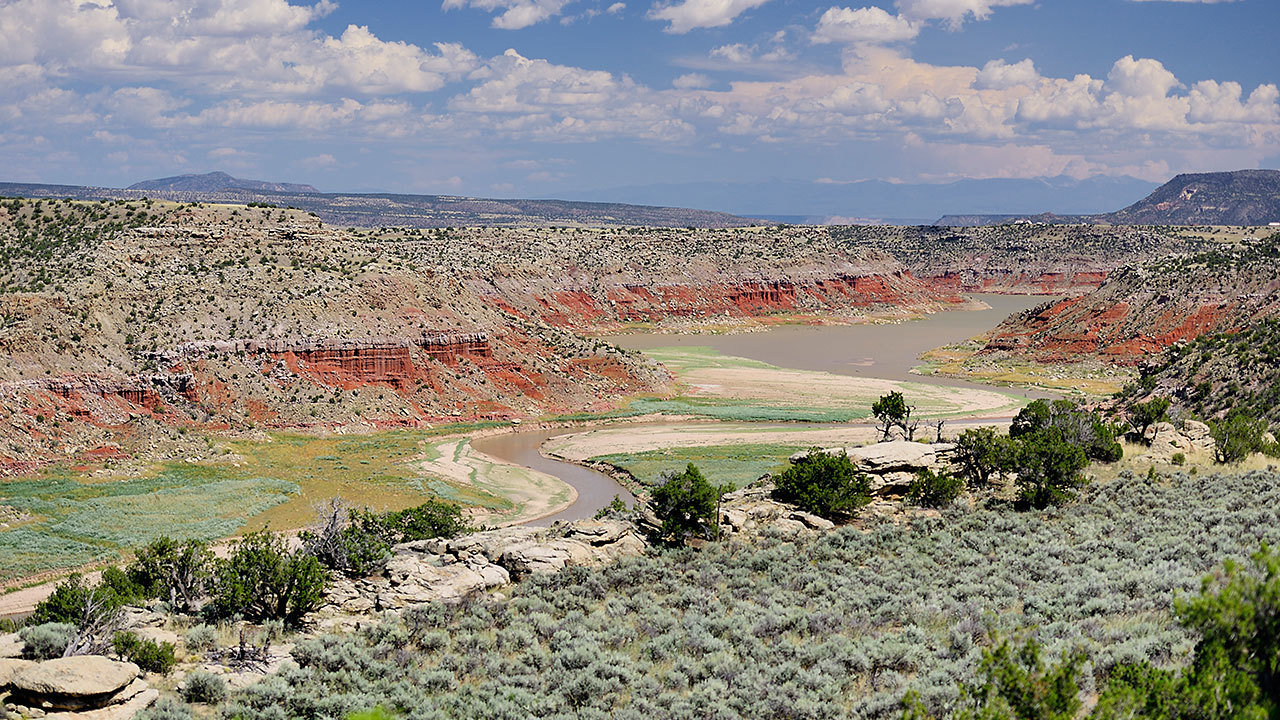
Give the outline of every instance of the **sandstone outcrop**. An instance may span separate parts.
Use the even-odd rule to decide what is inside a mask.
[[[154,702],[158,695],[139,675],[139,668],[131,663],[114,661],[102,656],[77,656],[40,662],[2,661],[10,667],[0,666],[0,681],[7,671],[7,680],[0,684],[0,689],[7,689],[6,709],[22,717],[68,720],[125,720]]]
[[[1210,430],[1206,424],[1193,420],[1182,421],[1180,428],[1169,422],[1162,422],[1151,425],[1144,434],[1144,438],[1150,446],[1146,454],[1153,459],[1167,461],[1174,455],[1180,453],[1184,454],[1196,452],[1212,452],[1216,446]]]
[[[530,574],[554,572],[569,566],[598,565],[624,556],[641,554],[647,545],[631,523],[616,520],[589,520],[543,528],[524,526],[492,530],[454,538],[425,540],[394,546],[392,558],[379,573],[363,578],[338,580],[328,589],[328,606],[318,614],[322,623],[339,617],[381,611],[396,611],[418,604],[435,601],[456,601],[476,593],[501,587]]]
[[[725,536],[744,535],[755,535],[770,531],[792,536],[825,532],[834,529],[834,523],[825,519],[772,499],[770,495],[773,489],[769,483],[740,489],[725,495],[722,499],[720,514],[721,531]]]

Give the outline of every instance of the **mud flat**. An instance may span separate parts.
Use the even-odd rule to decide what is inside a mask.
[[[522,457],[512,462],[506,453],[481,450],[474,445],[503,447],[503,442],[497,438],[519,438],[525,442],[539,443],[546,437],[545,433],[534,432],[505,435],[473,441],[467,438],[455,438],[439,441],[426,447],[427,458],[420,463],[421,469],[430,475],[443,478],[455,484],[505,499],[510,505],[500,508],[477,508],[473,510],[473,522],[492,526],[522,524],[559,513],[579,503],[579,491],[562,477],[527,465]],[[557,463],[573,470],[584,470],[564,463]]]

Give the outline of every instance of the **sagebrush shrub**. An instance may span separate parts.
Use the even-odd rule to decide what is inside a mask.
[[[24,644],[23,654],[26,658],[36,660],[45,660],[61,657],[77,633],[77,627],[73,624],[53,622],[23,627],[19,632],[19,636]]]
[[[197,669],[188,674],[182,685],[182,696],[188,703],[218,704],[225,700],[228,694],[228,687],[224,678],[206,670]]]

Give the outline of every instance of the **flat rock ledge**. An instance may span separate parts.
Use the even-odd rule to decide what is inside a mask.
[[[555,572],[572,566],[596,566],[647,551],[646,531],[658,526],[657,519],[643,509],[638,523],[618,519],[586,520],[568,524],[558,523],[548,528],[514,527],[480,532],[455,538],[425,540],[394,546],[392,559],[378,573],[362,578],[340,578],[330,583],[325,606],[310,618],[319,631],[351,628],[381,613],[398,613],[406,608],[429,602],[457,602],[483,592],[499,589],[530,575]],[[720,527],[723,537],[743,537],[771,532],[790,537],[828,532],[835,527],[832,522],[769,498],[773,486],[766,483],[725,494],[720,511]]]
[[[115,661],[101,656],[78,656],[39,662],[10,659],[0,660],[0,693],[7,693],[4,707],[8,714],[23,718],[43,718],[47,720],[127,720],[154,702],[159,693],[140,677],[139,668],[131,663]]]
[[[950,466],[955,447],[952,443],[925,443],[902,440],[894,440],[865,446],[823,448],[821,452],[834,455],[845,453],[857,468],[870,476],[872,493],[877,496],[903,496],[907,491],[907,487],[918,471],[926,469],[938,470]],[[794,463],[808,455],[807,451],[794,454],[789,459]]]

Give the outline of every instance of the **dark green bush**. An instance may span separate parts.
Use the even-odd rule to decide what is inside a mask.
[[[964,719],[1074,720],[1081,709],[1079,682],[1086,657],[1082,652],[1066,653],[1057,664],[1049,665],[1042,659],[1042,647],[1034,640],[1028,640],[1020,647],[1014,648],[1007,639],[992,649],[984,649],[977,672],[979,681],[962,686],[961,707],[954,716]]]
[[[773,497],[782,502],[793,504],[803,510],[828,519],[848,518],[870,500],[870,480],[866,474],[859,471],[845,453],[831,454],[814,449],[774,477],[775,487]]]
[[[1215,444],[1215,453],[1219,463],[1239,463],[1251,454],[1264,451],[1267,428],[1265,421],[1252,417],[1246,412],[1237,410],[1230,413],[1222,420],[1211,424],[1211,431]]]
[[[144,671],[167,675],[176,664],[175,649],[171,643],[139,638],[134,632],[117,632],[113,638],[112,645],[115,654],[122,659],[132,662]]]
[[[712,540],[718,533],[718,510],[721,496],[730,490],[731,486],[715,486],[709,483],[694,464],[689,463],[683,472],[666,476],[663,483],[653,490],[650,506],[661,524],[658,530],[659,540],[679,545],[693,536]]]
[[[314,556],[302,550],[289,552],[281,538],[264,530],[241,539],[229,557],[217,563],[212,598],[205,610],[213,620],[239,616],[251,621],[280,620],[294,626],[309,612],[317,608],[323,598],[326,576],[323,566]]]
[[[964,489],[964,483],[961,478],[945,470],[936,473],[928,468],[918,471],[908,487],[907,500],[912,504],[924,507],[938,508],[947,506],[952,504]]]
[[[1064,442],[1082,449],[1088,459],[1104,462],[1114,462],[1123,458],[1123,449],[1117,441],[1119,431],[1115,426],[1105,421],[1095,413],[1081,408],[1071,401],[1063,400],[1048,401],[1036,400],[1020,411],[1011,424],[1008,436],[1017,439],[1052,428],[1057,430]]]
[[[188,613],[198,600],[207,592],[212,573],[213,557],[206,544],[199,541],[180,542],[166,536],[157,539],[139,550],[134,559],[126,568],[125,573],[144,597],[163,599],[176,609]]]
[[[106,612],[118,611],[122,603],[113,588],[108,585],[93,586],[86,583],[80,574],[73,574],[57,585],[53,593],[38,603],[29,621],[32,624],[61,623],[83,627],[87,619],[100,607]]]
[[[1082,470],[1088,465],[1088,458],[1082,448],[1065,440],[1062,431],[1055,427],[1046,427],[1019,436],[1007,458],[1007,469],[1015,473],[1020,501],[1029,506],[1040,509],[1053,505],[1063,504],[1075,497],[1075,491],[1086,483]]]
[[[1148,428],[1157,423],[1167,421],[1171,402],[1169,398],[1161,397],[1155,397],[1147,401],[1129,405],[1126,413],[1133,430],[1132,435],[1135,440],[1143,439]]]
[[[957,439],[954,454],[955,461],[960,467],[960,475],[972,485],[989,485],[1000,473],[1009,450],[1009,439],[996,433],[995,428],[984,426],[966,430]]]

